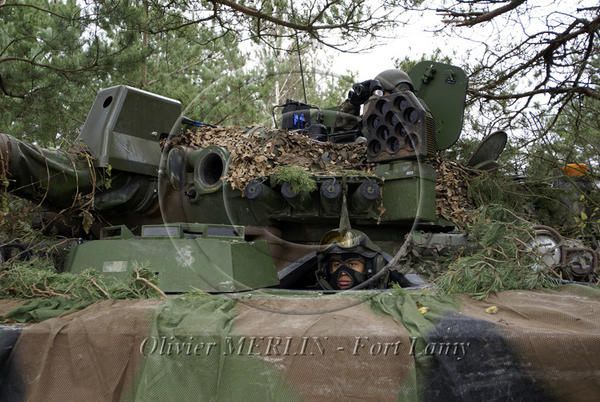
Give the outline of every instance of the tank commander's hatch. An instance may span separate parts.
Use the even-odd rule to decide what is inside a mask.
[[[466,164],[469,167],[480,170],[493,170],[499,167],[497,161],[504,150],[507,143],[507,133],[503,131],[496,131],[483,139],[471,156]]]
[[[277,273],[280,285],[279,287],[284,289],[305,290],[313,290],[324,291],[317,284],[315,278],[315,272],[317,268],[317,252],[313,251],[291,263],[286,266]],[[417,288],[424,287],[428,285],[418,274],[412,273],[404,274],[405,281],[400,285],[405,288]],[[392,256],[384,252],[382,254],[387,264],[392,260]]]

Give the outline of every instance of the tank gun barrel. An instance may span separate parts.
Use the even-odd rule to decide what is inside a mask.
[[[81,146],[66,150],[45,148],[25,142],[5,134],[0,134],[0,176],[4,179],[5,187],[13,194],[42,204],[50,209],[59,210],[72,207],[83,207],[82,201],[92,208],[113,224],[125,224],[135,226],[160,222],[158,194],[158,173],[161,156],[160,138],[167,135],[180,118],[181,106],[178,101],[126,86],[116,86],[99,91],[80,134]]]
[[[48,149],[24,142],[6,134],[0,134],[0,155],[2,166],[1,170],[2,178],[6,180],[8,191],[27,199],[37,202],[42,202],[57,208],[64,208],[73,204],[77,195],[90,193],[94,188],[95,173],[88,156],[83,152],[75,154],[60,150]]]
[[[44,205],[48,209],[58,211],[73,207],[83,208],[86,202],[95,211],[100,213],[112,223],[152,224],[157,222],[159,206],[157,194],[157,178],[150,176],[115,170],[109,173],[107,169],[96,166],[96,162],[91,155],[82,149],[69,151],[45,148],[22,141],[6,134],[0,134],[0,175],[7,191],[22,198]]]

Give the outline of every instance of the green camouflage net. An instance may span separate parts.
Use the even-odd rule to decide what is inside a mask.
[[[299,400],[283,379],[276,366],[268,363],[258,357],[240,354],[228,349],[227,339],[231,339],[234,345],[235,336],[231,334],[232,325],[236,314],[236,301],[226,296],[220,295],[213,296],[200,292],[193,292],[166,301],[156,313],[149,337],[142,347],[145,358],[134,395],[127,398],[136,401],[163,400],[237,400],[264,401],[283,400],[290,401]],[[169,344],[182,346],[180,348],[165,348],[159,345],[164,338]]]

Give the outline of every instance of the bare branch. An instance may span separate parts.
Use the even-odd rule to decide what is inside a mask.
[[[249,7],[227,0],[211,0],[213,3],[222,5],[246,15],[252,17],[265,20],[273,23],[277,25],[301,31],[309,32],[314,34],[315,31],[321,29],[331,29],[339,26],[315,26],[310,24],[299,24],[278,18],[271,15],[265,14],[256,9]]]
[[[510,11],[515,9],[522,4],[526,2],[526,0],[511,0],[508,4],[486,12],[458,12],[448,9],[441,9],[435,10],[439,13],[444,14],[452,19],[444,20],[443,22],[460,26],[471,27],[481,23],[488,22],[497,17]],[[456,18],[462,19],[457,22]]]

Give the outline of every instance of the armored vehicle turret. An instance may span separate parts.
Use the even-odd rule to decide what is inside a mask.
[[[324,235],[339,226],[340,218],[347,213],[348,223],[374,243],[387,263],[401,248],[408,231],[447,232],[454,227],[436,214],[435,191],[436,173],[431,158],[439,151],[451,147],[460,137],[467,80],[463,69],[436,62],[421,62],[408,73],[387,71],[373,80],[355,85],[342,107],[329,110],[289,100],[284,106],[279,129],[248,129],[215,127],[182,116],[181,102],[127,86],[110,87],[99,92],[78,138],[84,146],[75,150],[49,150],[0,134],[0,152],[11,192],[42,204],[57,213],[77,209],[86,222],[86,235],[71,248],[63,270],[77,272],[90,268],[115,277],[130,275],[137,266],[149,267],[157,276],[159,285],[165,292],[178,292],[196,288],[220,293],[268,287],[318,288],[318,247]],[[406,285],[413,284],[405,278],[401,282]]]

